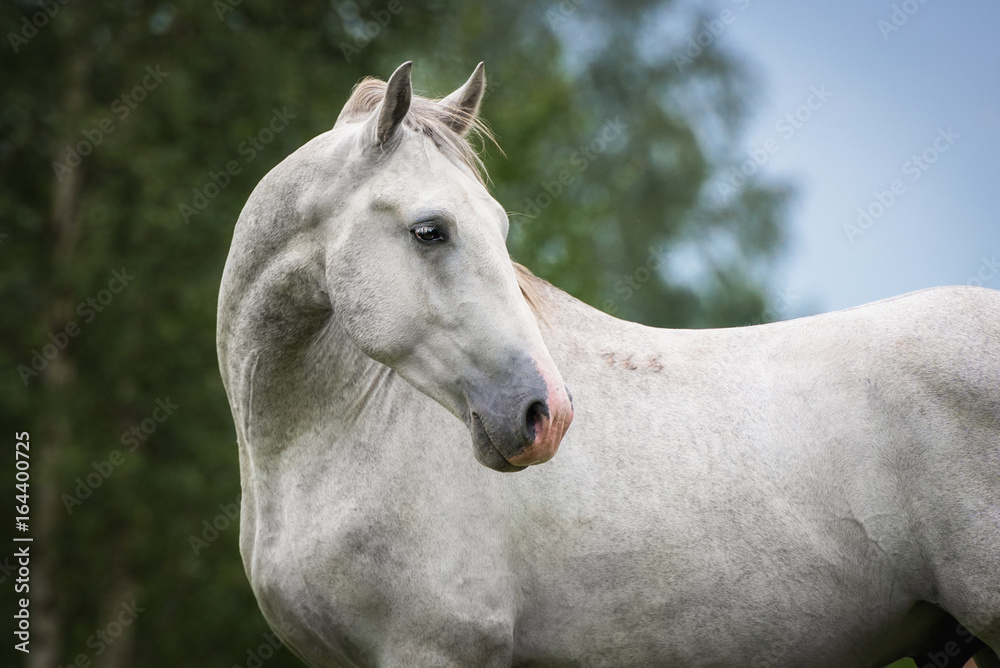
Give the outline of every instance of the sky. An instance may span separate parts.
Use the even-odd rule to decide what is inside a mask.
[[[973,283],[1000,290],[1000,3],[982,1],[946,3],[941,0],[844,0],[819,4],[789,0],[720,0],[708,14],[731,10],[731,20],[717,38],[719,46],[747,61],[761,88],[742,150],[768,156],[757,176],[791,182],[798,192],[789,211],[789,231],[772,280],[781,318],[837,310],[927,287]]]

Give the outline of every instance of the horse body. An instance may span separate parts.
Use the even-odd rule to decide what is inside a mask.
[[[395,370],[396,359],[377,361],[351,331],[330,284],[330,243],[310,212],[321,179],[304,180],[340,141],[336,130],[306,146],[263,180],[241,217],[220,295],[219,358],[237,425],[243,491],[240,551],[260,606],[272,628],[307,663],[318,666],[528,666],[532,665],[797,666],[872,668],[897,658],[931,622],[921,600],[940,606],[996,649],[1000,646],[1000,509],[996,504],[1000,465],[1000,293],[974,288],[935,289],[824,316],[739,329],[688,331],[654,329],[613,319],[523,272],[519,275],[546,350],[573,394],[575,416],[557,458],[512,476],[480,466],[467,450],[474,418]],[[479,462],[504,470],[507,462],[476,449]],[[300,227],[275,225],[288,217]]]

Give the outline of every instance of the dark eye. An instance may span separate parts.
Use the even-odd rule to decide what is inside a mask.
[[[426,223],[418,225],[412,229],[412,233],[416,239],[425,242],[440,242],[446,240],[437,226],[433,224]]]

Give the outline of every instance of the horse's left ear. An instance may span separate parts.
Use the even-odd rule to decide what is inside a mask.
[[[412,63],[408,61],[398,67],[387,82],[384,97],[372,117],[370,124],[374,126],[374,137],[376,145],[381,145],[385,143],[395,135],[409,110],[412,99],[412,86],[410,76]]]
[[[484,63],[480,62],[466,83],[461,87],[440,101],[441,105],[449,108],[447,123],[458,135],[465,135],[472,126],[477,116],[486,86]]]

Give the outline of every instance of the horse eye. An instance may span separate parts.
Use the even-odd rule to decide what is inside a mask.
[[[429,224],[423,224],[416,227],[412,230],[414,237],[421,241],[428,242],[437,242],[444,241],[444,237],[436,226]]]

